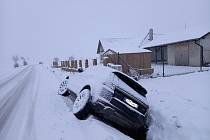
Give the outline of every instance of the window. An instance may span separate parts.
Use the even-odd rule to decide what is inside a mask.
[[[130,87],[138,93],[145,97],[145,96],[147,93],[146,89],[145,89],[139,84],[132,79],[121,73],[117,72],[112,72],[120,79]]]

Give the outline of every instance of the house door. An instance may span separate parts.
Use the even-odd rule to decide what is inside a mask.
[[[187,45],[182,45],[184,46],[176,46],[175,57],[175,65],[182,66],[188,66],[189,64],[189,50]]]

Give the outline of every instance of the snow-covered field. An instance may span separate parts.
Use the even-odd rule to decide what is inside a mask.
[[[210,70],[205,72],[198,72],[184,75],[161,78],[148,79],[144,79],[139,81],[148,91],[148,98],[151,108],[151,114],[152,120],[149,132],[148,133],[148,139],[157,140],[208,140],[210,137],[210,75]]]
[[[0,140],[27,140],[31,139],[38,140],[63,140],[67,139],[84,140],[90,139],[93,140],[127,140],[131,138],[108,125],[101,122],[92,116],[84,121],[77,120],[72,113],[72,106],[73,104],[71,100],[57,95],[57,91],[59,83],[65,77],[66,73],[56,69],[52,69],[43,65],[35,65],[13,70],[8,72],[7,76],[1,72],[0,77]],[[208,140],[210,137],[210,94],[209,96],[210,90],[210,71],[204,72],[197,72],[185,75],[175,76],[163,78],[143,79],[139,81],[148,91],[148,98],[151,108],[151,125],[148,134],[148,140],[167,140],[171,139],[186,140]]]

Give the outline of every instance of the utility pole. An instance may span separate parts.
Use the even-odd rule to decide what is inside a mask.
[[[200,46],[200,71],[202,71],[203,61],[203,46]]]
[[[161,52],[162,66],[163,66],[162,69],[163,77],[165,77],[165,71],[164,58],[164,50],[162,45],[161,48]]]
[[[117,62],[119,66],[119,51],[117,54]]]

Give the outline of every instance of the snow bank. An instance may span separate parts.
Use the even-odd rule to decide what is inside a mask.
[[[209,95],[210,87],[209,85],[210,81],[210,71],[205,72],[200,72],[179,76],[175,76],[164,78],[144,79],[139,82],[148,90],[148,95],[147,97],[150,104],[150,108],[151,120],[150,128],[148,134],[148,140],[176,140],[174,139],[184,140],[188,139],[193,140],[206,140],[210,138],[210,125],[209,127],[210,119],[210,93]]]

